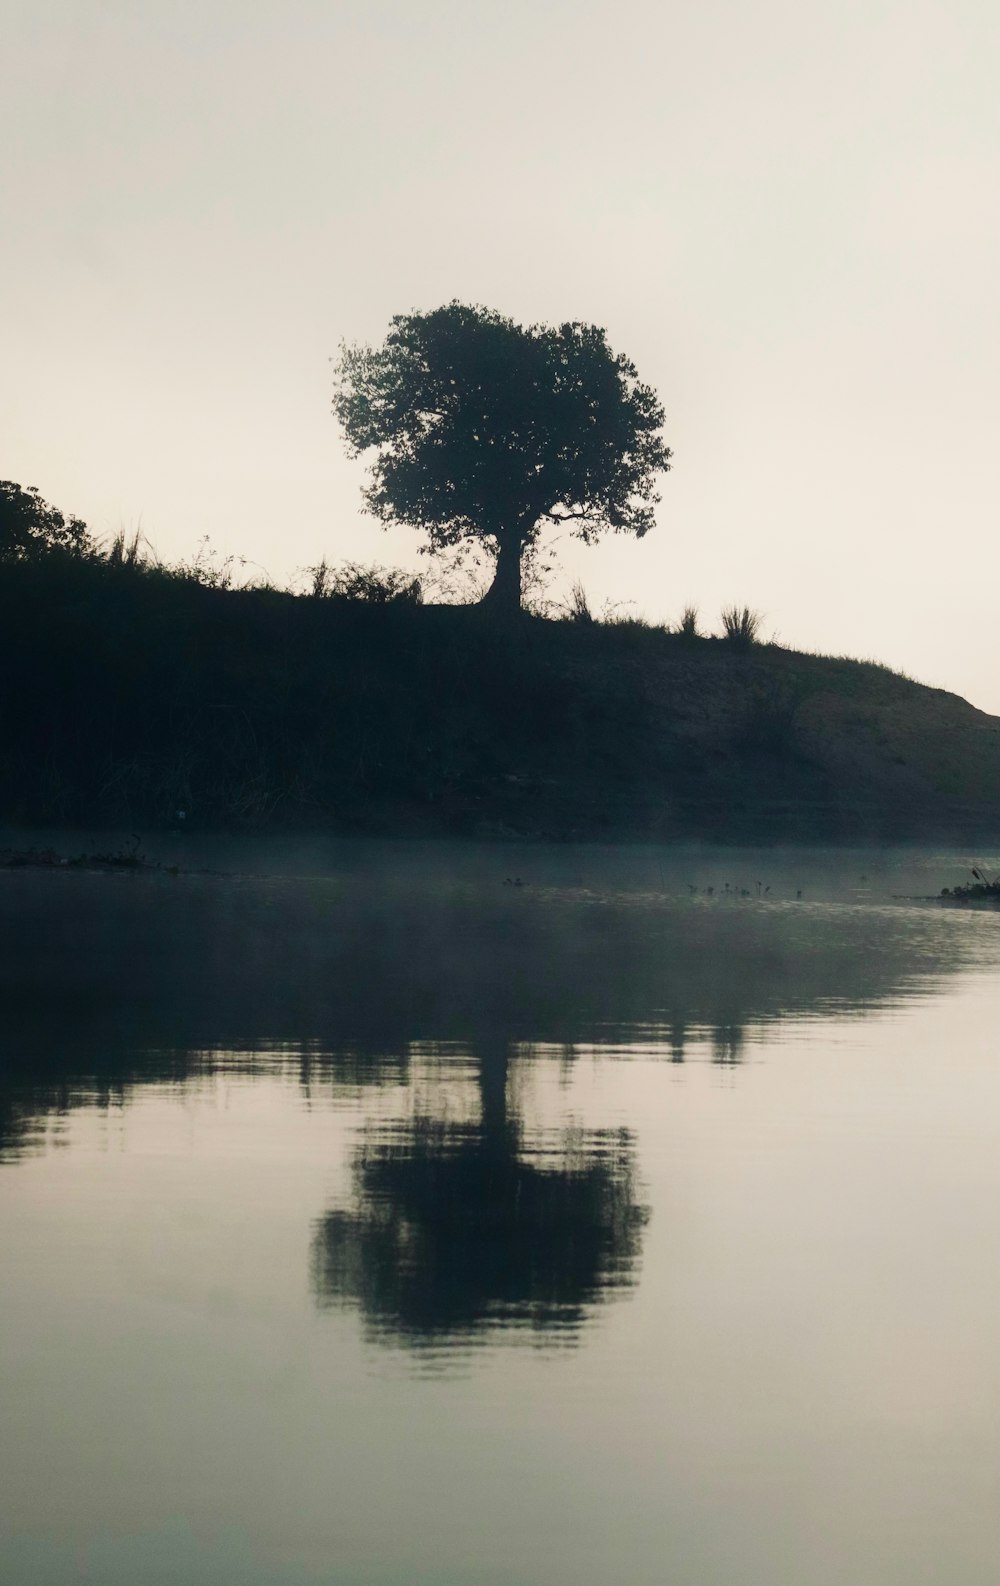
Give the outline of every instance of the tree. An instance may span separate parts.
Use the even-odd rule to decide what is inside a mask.
[[[93,554],[95,548],[85,524],[78,518],[66,516],[43,500],[35,487],[23,487],[11,481],[0,481],[0,563],[35,559],[54,553],[84,556]]]
[[[311,1263],[314,1294],[321,1305],[357,1303],[374,1334],[421,1346],[526,1321],[538,1332],[554,1329],[561,1344],[574,1335],[597,1303],[634,1285],[648,1211],[636,1198],[634,1147],[628,1130],[567,1128],[560,1143],[548,1133],[543,1152],[532,1151],[519,1120],[508,1111],[509,1044],[501,1037],[479,1051],[481,1114],[478,1124],[420,1112],[371,1134],[354,1156],[352,1206],[329,1211],[315,1226]]]
[[[343,345],[336,367],[335,411],[352,454],[377,451],[365,496],[368,507],[382,522],[401,521],[426,532],[433,550],[476,539],[496,560],[495,579],[483,602],[507,614],[520,608],[522,556],[546,524],[562,524],[588,543],[606,529],[642,536],[652,527],[656,475],[668,470],[671,453],[662,440],[663,410],[653,389],[640,383],[632,362],[611,352],[603,329],[579,323],[523,327],[490,309],[453,302],[431,312],[396,316],[381,348]]]

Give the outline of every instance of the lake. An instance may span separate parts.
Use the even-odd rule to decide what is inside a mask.
[[[988,854],[511,846],[289,840],[267,846],[186,836],[144,845],[179,872],[0,871],[0,1580],[19,1586],[711,1586],[995,1586],[1000,1534],[1000,914],[913,902],[1000,860]],[[63,853],[95,846],[85,835],[53,834]]]

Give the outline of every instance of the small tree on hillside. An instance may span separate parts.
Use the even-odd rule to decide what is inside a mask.
[[[547,523],[565,525],[588,544],[605,529],[642,536],[652,527],[656,476],[668,469],[671,453],[662,439],[663,410],[653,389],[639,382],[636,369],[624,356],[611,353],[603,329],[578,323],[524,328],[494,311],[453,302],[433,311],[395,317],[382,347],[344,346],[337,362],[334,408],[353,455],[375,449],[367,507],[384,523],[399,521],[427,532],[432,550],[478,540],[496,560],[495,578],[482,603],[510,614],[521,607],[521,557]]]
[[[83,556],[93,554],[95,548],[86,526],[80,519],[66,516],[43,500],[35,487],[22,487],[11,481],[0,481],[0,563],[35,559],[55,553]]]

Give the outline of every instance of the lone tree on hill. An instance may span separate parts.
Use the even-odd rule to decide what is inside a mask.
[[[13,481],[0,481],[0,564],[6,562],[32,560],[55,553],[86,556],[94,553],[94,545],[86,526],[80,519],[66,516],[43,500],[35,487],[22,487]]]
[[[432,550],[475,539],[495,558],[497,572],[483,604],[507,615],[521,608],[521,558],[547,523],[565,524],[587,544],[607,529],[642,536],[652,527],[656,475],[668,470],[671,453],[662,439],[663,409],[653,389],[639,382],[634,364],[609,350],[604,329],[579,323],[523,327],[492,310],[453,302],[431,312],[396,316],[382,347],[343,346],[336,367],[334,409],[353,455],[377,449],[365,501],[382,522],[400,521],[427,532]]]

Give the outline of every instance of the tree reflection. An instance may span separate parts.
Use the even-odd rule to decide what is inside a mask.
[[[305,1096],[358,1096],[401,1081],[413,1050],[430,1043],[483,1052],[507,1040],[568,1052],[591,1048],[613,1051],[639,1044],[677,1065],[690,1058],[737,1066],[749,1033],[790,1015],[863,1011],[966,966],[980,938],[953,916],[878,908],[799,907],[796,903],[528,887],[517,889],[435,870],[397,877],[390,852],[368,874],[297,879],[157,874],[125,878],[81,873],[11,873],[0,890],[0,1160],[39,1150],[47,1129],[81,1108],[126,1106],[145,1085],[198,1086],[219,1069],[294,1078]]]
[[[415,1344],[440,1342],[490,1329],[523,1325],[568,1341],[597,1303],[634,1283],[646,1210],[636,1200],[633,1144],[628,1131],[564,1129],[530,1136],[508,1110],[508,1059],[505,1045],[482,1054],[479,1067],[480,1121],[456,1124],[423,1112],[367,1133],[353,1164],[353,1201],[349,1208],[330,1211],[318,1223],[313,1242],[312,1273],[314,1292],[321,1305],[347,1304],[359,1306],[373,1336]]]

